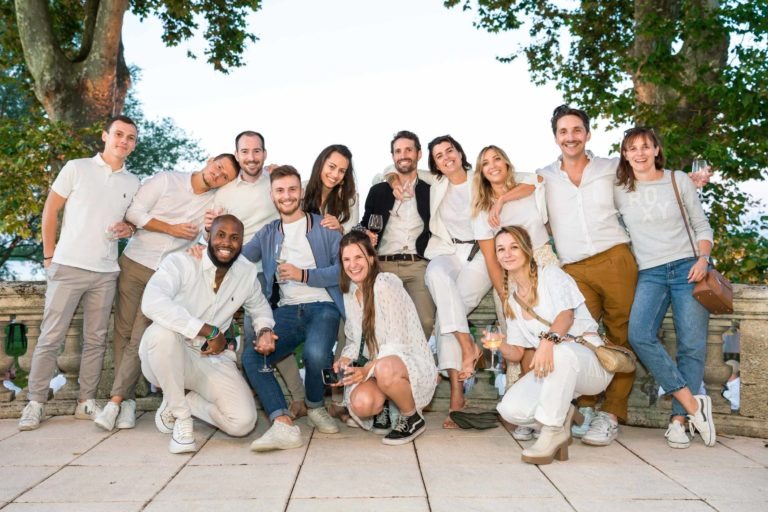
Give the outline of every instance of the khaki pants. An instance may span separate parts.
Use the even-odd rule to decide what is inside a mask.
[[[29,399],[42,403],[47,401],[50,381],[57,368],[57,357],[78,304],[82,303],[83,313],[83,343],[79,374],[79,400],[94,399],[102,371],[108,325],[118,272],[96,272],[54,263],[47,268],[48,277],[44,313],[40,328],[40,335],[34,352],[28,381]]]
[[[136,384],[141,374],[141,365],[138,354],[139,345],[144,332],[151,322],[143,314],[140,309],[142,296],[147,283],[154,273],[153,270],[138,263],[123,255],[118,260],[121,270],[117,285],[117,297],[115,311],[113,353],[115,368],[115,376],[110,396],[119,396],[125,398],[134,398]]]
[[[425,274],[428,262],[425,260],[417,261],[399,261],[395,262],[385,261],[379,261],[380,271],[393,273],[400,278],[408,294],[414,302],[426,338],[429,339],[433,330],[435,318],[435,305],[429,292],[425,282]]]
[[[564,265],[563,270],[573,277],[586,300],[586,304],[594,319],[603,323],[607,336],[613,343],[631,349],[628,340],[628,328],[630,312],[634,296],[638,272],[636,263],[627,244],[620,244],[608,250],[575,263]],[[635,377],[634,373],[617,373],[606,390],[602,411],[616,415],[622,421],[626,421],[627,415],[628,398],[631,392]],[[583,396],[577,401],[580,407],[594,407],[597,402],[597,396]]]

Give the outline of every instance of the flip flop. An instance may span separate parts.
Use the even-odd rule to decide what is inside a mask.
[[[494,428],[499,426],[499,418],[497,413],[489,411],[474,413],[463,411],[454,411],[449,413],[449,416],[458,427],[464,429],[477,429],[482,430]]]

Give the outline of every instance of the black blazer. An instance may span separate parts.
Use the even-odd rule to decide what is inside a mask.
[[[382,214],[383,224],[381,235],[386,227],[390,216],[390,211],[394,208],[395,198],[391,187],[386,181],[375,185],[370,189],[366,200],[364,213],[362,221],[362,225],[367,227],[369,218],[371,214]],[[424,228],[422,232],[416,240],[416,249],[418,254],[423,257],[430,235],[429,227],[430,217],[430,186],[422,180],[417,180],[415,188],[415,197],[417,204],[417,210],[424,224]]]

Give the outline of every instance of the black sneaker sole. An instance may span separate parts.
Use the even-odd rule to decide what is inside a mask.
[[[422,434],[426,429],[426,423],[423,423],[421,427],[409,435],[410,436],[396,438],[392,439],[392,438],[385,437],[381,440],[383,444],[393,446],[406,444],[414,441],[416,437]]]

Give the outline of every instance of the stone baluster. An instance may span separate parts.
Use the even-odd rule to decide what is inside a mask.
[[[722,387],[731,374],[731,367],[724,363],[723,352],[723,335],[731,324],[731,317],[712,316],[710,319],[707,341],[707,349],[704,373],[704,384],[708,394],[711,398],[713,405],[713,411],[726,414],[730,413],[730,404],[721,394]],[[695,394],[699,390],[693,390]]]
[[[6,373],[14,363],[14,358],[5,353],[5,328],[10,322],[4,319],[0,323],[0,332],[3,336],[2,340],[0,340],[0,376]],[[2,377],[0,377],[0,402],[8,402],[14,399],[15,395],[13,391],[6,389],[2,384]]]

